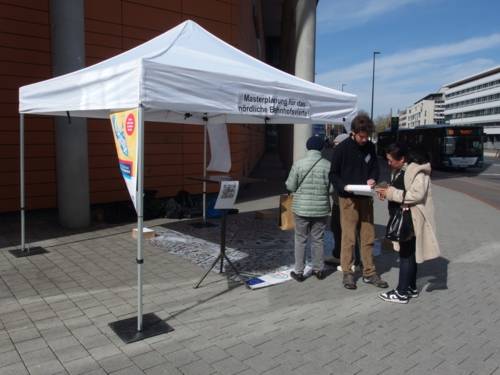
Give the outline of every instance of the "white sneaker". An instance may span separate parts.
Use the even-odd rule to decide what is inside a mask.
[[[399,294],[397,290],[392,290],[387,292],[381,293],[377,296],[381,299],[387,302],[390,302],[402,304],[406,304],[410,301],[409,300],[408,296],[402,295]]]

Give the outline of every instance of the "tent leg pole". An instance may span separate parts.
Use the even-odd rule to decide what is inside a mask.
[[[135,192],[135,206],[137,214],[137,255],[136,259],[137,267],[137,316],[117,321],[107,324],[126,344],[142,340],[175,330],[162,319],[153,313],[143,314],[143,250],[144,236],[143,232],[144,224],[144,147],[145,121],[145,113],[144,108],[141,103],[137,109],[137,119],[135,128],[136,134],[137,159],[136,170],[137,184]]]
[[[137,170],[138,184],[136,200],[137,214],[137,261],[138,289],[138,303],[137,326],[137,331],[140,332],[143,330],[143,290],[142,277],[143,255],[143,195],[144,185],[143,187],[144,179],[144,129],[143,108],[141,104],[138,109],[138,161]]]
[[[207,121],[205,121],[204,124],[204,129],[203,160],[203,224],[206,224],[206,191],[207,163]]]
[[[21,251],[25,251],[25,162],[24,158],[25,150],[25,142],[24,115],[22,112],[20,115],[20,203],[21,225]]]

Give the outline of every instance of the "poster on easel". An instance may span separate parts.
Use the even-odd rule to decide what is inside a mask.
[[[220,185],[220,190],[216,202],[214,206],[215,209],[233,209],[236,199],[238,193],[239,185],[239,181],[222,181]]]
[[[138,108],[124,111],[111,113],[110,118],[118,159],[120,171],[126,184],[128,191],[136,209],[137,174],[138,128]]]

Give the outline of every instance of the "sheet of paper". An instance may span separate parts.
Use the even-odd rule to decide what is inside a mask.
[[[214,208],[217,209],[230,209],[234,208],[234,204],[238,193],[239,185],[239,181],[222,181],[220,185],[220,189]]]
[[[346,185],[344,189],[345,191],[353,193],[357,195],[373,196],[373,189],[368,185]]]

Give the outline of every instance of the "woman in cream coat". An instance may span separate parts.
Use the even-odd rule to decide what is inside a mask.
[[[382,293],[378,296],[385,301],[400,303],[408,303],[409,299],[418,297],[418,290],[416,284],[417,263],[421,263],[425,261],[439,257],[440,253],[439,247],[435,232],[434,209],[430,179],[431,166],[418,153],[407,153],[405,144],[397,143],[389,146],[387,153],[388,163],[392,170],[391,187],[376,189],[379,198],[389,200],[389,210],[394,212],[394,208],[402,203],[405,189],[404,204],[410,208],[415,237],[407,241],[399,243],[395,248],[399,248],[400,256],[400,271],[398,287],[388,292]]]

